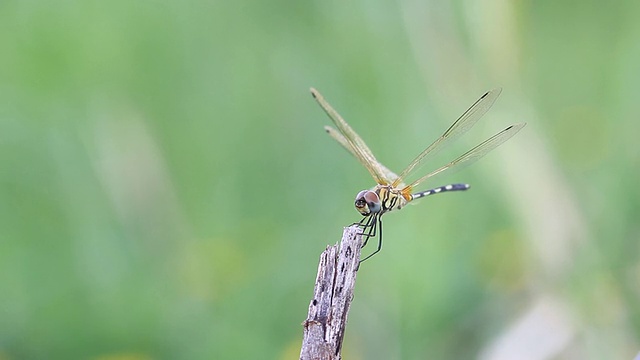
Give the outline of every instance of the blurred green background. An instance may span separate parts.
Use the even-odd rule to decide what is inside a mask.
[[[509,124],[526,120],[528,126],[510,141],[473,166],[424,187],[454,182],[470,182],[472,191],[432,197],[385,218],[385,247],[361,268],[344,345],[345,359],[630,359],[640,350],[640,117],[640,1],[397,1],[393,2],[287,1],[115,1],[4,1],[0,3],[0,359],[297,359],[320,252],[340,239],[342,227],[360,219],[353,207],[355,193],[374,184],[367,172],[322,130],[330,121],[308,94],[312,85],[347,119],[388,167],[398,172],[486,90],[501,85],[504,94],[480,123],[423,170],[435,168]]]

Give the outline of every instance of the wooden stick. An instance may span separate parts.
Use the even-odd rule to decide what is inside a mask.
[[[343,339],[347,321],[348,312],[353,298],[356,276],[359,264],[362,241],[361,230],[356,224],[344,229],[343,237],[340,243],[329,247],[321,254],[313,297],[310,304],[307,318],[303,323],[304,335],[300,357],[301,360],[340,360]]]

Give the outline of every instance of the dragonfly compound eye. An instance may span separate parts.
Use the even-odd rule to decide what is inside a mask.
[[[358,211],[363,215],[368,215],[371,213],[376,213],[380,211],[381,207],[379,196],[375,192],[368,190],[364,190],[359,192],[355,200],[355,206]]]

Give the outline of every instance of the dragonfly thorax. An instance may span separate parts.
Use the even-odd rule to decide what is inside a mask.
[[[358,193],[355,199],[355,207],[363,216],[367,216],[378,213],[382,214],[395,209],[399,209],[406,204],[407,200],[396,190],[394,190],[391,186],[379,185],[371,190],[363,190]]]

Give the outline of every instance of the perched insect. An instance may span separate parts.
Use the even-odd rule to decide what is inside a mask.
[[[413,193],[415,187],[432,177],[446,170],[468,165],[478,160],[516,134],[527,123],[519,123],[511,125],[445,165],[430,172],[407,185],[402,182],[427,159],[453,140],[469,130],[491,107],[501,92],[500,88],[494,89],[484,94],[449,127],[444,133],[423,151],[398,175],[392,172],[378,161],[363,140],[331,106],[316,89],[311,88],[312,95],[331,119],[338,130],[326,125],[325,130],[339,143],[360,161],[378,184],[370,190],[363,190],[358,193],[355,199],[355,207],[364,217],[359,223],[363,228],[365,239],[363,246],[367,243],[368,239],[379,234],[378,248],[361,261],[366,260],[380,251],[382,244],[382,215],[393,210],[400,209],[413,200],[434,194],[452,191],[460,191],[469,189],[469,184],[451,184],[434,188],[429,190]]]

